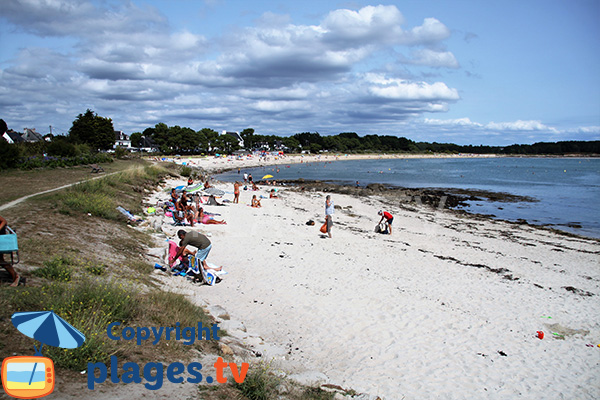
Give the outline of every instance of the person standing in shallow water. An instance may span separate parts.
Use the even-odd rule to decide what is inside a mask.
[[[329,238],[332,238],[331,232],[332,224],[332,216],[334,212],[334,204],[329,195],[326,196],[325,209],[325,216],[327,227],[327,233]]]

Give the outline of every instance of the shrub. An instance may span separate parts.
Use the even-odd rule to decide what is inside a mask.
[[[63,281],[67,282],[71,280],[72,274],[72,268],[70,267],[71,261],[64,257],[58,256],[48,261],[44,262],[44,266],[34,271],[34,275],[48,279],[53,280],[59,281]]]
[[[180,169],[180,175],[187,177],[191,176],[192,172],[192,168],[187,166],[182,166]]]

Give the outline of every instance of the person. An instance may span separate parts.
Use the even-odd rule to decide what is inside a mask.
[[[356,181],[356,185],[355,183],[356,188],[360,187],[359,181]]]
[[[248,181],[249,183],[253,183],[253,179],[252,174],[249,174],[248,177]]]
[[[258,191],[259,189],[255,183],[253,181],[252,184],[252,190],[254,191]]]
[[[334,204],[329,195],[326,196],[325,211],[325,216],[327,227],[327,233],[329,238],[332,238],[331,232],[332,224],[332,216],[334,212]]]
[[[258,208],[262,207],[261,206],[260,200],[258,199],[256,195],[253,195],[252,200],[251,207]]]
[[[211,187],[211,186],[208,179],[207,179],[204,184],[204,189],[207,189]]]
[[[180,230],[176,233],[180,240],[179,249],[173,259],[169,261],[169,267],[171,267],[179,257],[183,255],[189,245],[196,247],[196,256],[202,263],[203,269],[208,269],[206,259],[211,249],[212,245],[209,239],[204,235],[196,231],[191,231],[187,232],[184,230]]]
[[[239,202],[239,197],[240,191],[239,186],[240,188],[240,182],[236,181],[234,184],[234,198],[233,203],[238,204]]]
[[[189,186],[193,185],[194,180],[192,180],[194,179],[190,176],[188,180],[187,185]]]
[[[0,254],[0,264],[10,275],[12,280],[11,287],[15,287],[19,285],[21,278],[14,269],[10,263],[6,262],[4,258],[4,254]],[[8,234],[7,225],[7,221],[0,215],[0,235]]]
[[[198,221],[203,224],[226,224],[226,221],[222,220],[217,220],[213,217],[204,212],[202,206],[199,210]]]
[[[276,189],[271,189],[270,194],[270,198],[274,198],[277,199],[278,197],[276,193]]]
[[[175,204],[176,213],[175,219],[181,223],[186,218],[188,222],[193,228],[194,224],[194,220],[195,214],[192,208],[187,205],[187,201],[182,197]]]
[[[248,179],[248,174],[246,173],[243,174],[244,179],[244,183],[247,183]]]
[[[380,219],[379,224],[385,220],[386,224],[386,228],[390,236],[392,233],[392,228],[393,216],[389,212],[380,210],[377,214],[381,216],[381,221]]]
[[[178,195],[175,188],[172,188],[171,193],[171,201],[174,205],[177,201],[179,196]]]

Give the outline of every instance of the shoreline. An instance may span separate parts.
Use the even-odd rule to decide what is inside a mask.
[[[600,235],[588,234],[576,231],[582,226],[560,225],[548,223],[534,223],[528,218],[518,218],[510,219],[492,214],[484,214],[468,209],[467,201],[502,202],[533,202],[538,201],[530,197],[515,195],[504,192],[496,192],[477,189],[446,188],[440,187],[422,187],[412,188],[376,183],[367,184],[377,189],[366,194],[377,194],[384,191],[399,192],[392,196],[404,202],[406,197],[412,198],[412,203],[427,204],[437,207],[441,197],[445,197],[447,208],[458,214],[465,214],[477,218],[484,218],[497,221],[504,221],[511,224],[526,225],[539,229],[551,231],[569,236],[585,238],[600,241]],[[421,159],[444,158],[566,158],[571,159],[595,157],[581,157],[581,155],[555,156],[540,155],[532,156],[484,154],[434,154],[430,155],[422,154],[393,154],[337,155],[327,154],[325,155],[298,155],[279,157],[272,156],[262,160],[255,157],[251,160],[245,159],[241,160],[233,157],[221,158],[202,157],[198,158],[182,158],[171,161],[180,165],[183,163],[194,168],[199,168],[208,176],[238,169],[255,168],[286,164],[310,163],[377,159]],[[353,185],[326,181],[299,179],[301,180],[280,180],[279,183],[320,186],[321,191],[325,186],[337,193],[358,195],[354,189]]]
[[[269,186],[262,186],[258,192],[242,191],[239,205],[229,203],[227,207],[208,207],[208,211],[219,213],[228,225],[198,225],[195,229],[209,234],[214,246],[208,260],[224,267],[229,273],[219,285],[194,287],[190,295],[203,300],[210,309],[225,309],[233,322],[223,322],[244,344],[267,360],[308,381],[325,382],[388,398],[510,398],[520,396],[547,398],[548,386],[558,395],[588,399],[600,396],[598,390],[591,390],[600,372],[596,359],[598,349],[585,346],[600,341],[599,313],[600,277],[597,260],[600,248],[596,240],[560,235],[545,230],[493,220],[482,220],[420,205],[406,208],[389,203],[384,196],[331,195],[336,205],[332,239],[322,238],[317,229],[323,219],[324,190],[299,191],[287,186],[278,187],[279,199],[268,199]],[[386,208],[395,215],[393,236],[374,234],[377,210]],[[246,206],[252,194],[265,196],[259,209]],[[178,228],[163,219],[161,230],[171,238]],[[226,191],[224,199],[231,199],[232,184],[216,182],[215,186]],[[546,331],[547,340],[536,339],[536,330]],[[308,219],[316,220],[316,226],[305,225]],[[168,278],[175,286],[177,277]],[[558,341],[551,333],[563,336]]]

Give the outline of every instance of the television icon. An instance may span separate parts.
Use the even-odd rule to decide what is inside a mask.
[[[55,383],[55,374],[53,361],[49,358],[36,356],[13,356],[3,360],[1,371],[2,379],[2,384],[6,394],[12,397],[23,399],[30,399],[43,397],[53,392]]]

